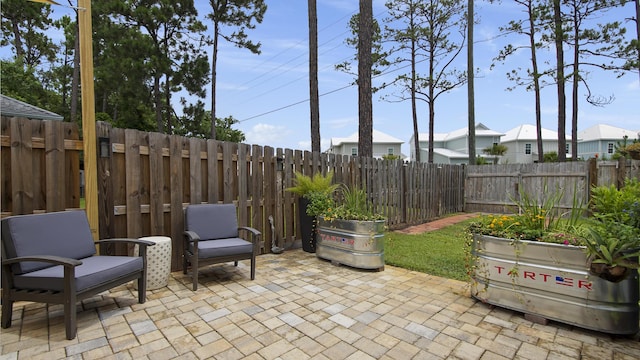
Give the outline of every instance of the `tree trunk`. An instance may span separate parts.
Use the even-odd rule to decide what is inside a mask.
[[[558,114],[558,162],[566,162],[566,105],[565,86],[563,42],[564,34],[562,26],[562,19],[560,3],[561,0],[553,0],[554,24],[556,55],[557,80]]]
[[[309,69],[310,103],[310,123],[312,152],[320,152],[320,130],[319,107],[318,80],[318,54],[317,31],[317,17],[316,0],[308,0],[309,34]]]
[[[475,136],[475,108],[474,85],[474,77],[475,77],[473,53],[474,46],[473,41],[474,19],[474,0],[468,0],[467,18],[468,34],[467,58],[468,94],[468,147],[469,165],[476,165]]]
[[[539,164],[544,161],[542,131],[541,116],[541,91],[539,77],[537,55],[535,35],[535,25],[533,9],[533,1],[530,0],[528,4],[529,27],[530,27],[529,37],[531,53],[533,76],[535,103],[536,131],[538,160]]]
[[[411,43],[411,94],[412,116],[413,123],[414,141],[412,145],[415,149],[415,159],[412,160],[419,163],[421,160],[419,140],[418,121],[417,110],[416,87],[416,79],[417,75],[416,66],[416,40],[412,38]]]
[[[571,157],[573,161],[577,161],[577,138],[578,116],[578,90],[580,77],[579,74],[579,53],[580,49],[579,42],[578,15],[578,9],[574,2],[573,18],[574,26],[573,63],[573,70],[572,77],[573,81],[572,86],[572,98],[571,141]]]
[[[433,86],[435,69],[434,67],[435,57],[435,52],[433,44],[435,44],[435,40],[432,38],[430,41],[429,60],[429,86],[427,99],[429,108],[429,135],[428,158],[428,163],[433,163],[434,159],[434,132],[435,112],[434,107],[435,105],[434,90]]]
[[[157,129],[159,133],[164,133],[164,130],[162,114],[162,106],[160,94],[160,74],[156,73],[154,76],[154,92],[153,90],[154,98],[155,112],[157,124]]]
[[[373,25],[372,0],[360,0],[360,6],[358,46],[358,91],[359,113],[359,132],[358,155],[361,157],[372,157],[372,90],[371,86],[372,58],[371,54]]]
[[[216,88],[217,70],[216,72],[217,62],[218,43],[219,35],[219,24],[216,22],[214,22],[214,30],[213,41],[212,54],[211,77],[211,98],[212,96],[211,105],[211,125],[210,138],[216,140]]]
[[[639,75],[640,77],[640,0],[635,0],[635,12],[636,34],[636,44],[638,59],[637,58],[637,63]]]

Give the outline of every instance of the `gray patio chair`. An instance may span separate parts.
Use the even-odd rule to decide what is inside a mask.
[[[187,274],[188,267],[191,265],[193,286],[195,292],[198,286],[198,268],[203,265],[234,261],[236,267],[239,260],[251,259],[251,280],[255,279],[255,268],[256,256],[259,250],[260,232],[253,228],[245,226],[238,227],[236,208],[234,204],[198,204],[187,206],[185,210],[185,221],[183,267],[183,273]],[[239,230],[244,230],[251,238],[251,242],[239,237]]]
[[[13,302],[18,301],[29,301],[64,305],[64,319],[67,340],[75,339],[77,331],[76,303],[109,289],[136,279],[138,283],[138,302],[144,304],[146,297],[146,247],[154,244],[153,242],[130,239],[112,239],[102,240],[94,243],[85,211],[65,211],[59,212],[13,216],[1,219],[2,247],[2,328],[11,327]],[[104,256],[96,255],[96,245],[116,242],[139,244],[139,256]]]

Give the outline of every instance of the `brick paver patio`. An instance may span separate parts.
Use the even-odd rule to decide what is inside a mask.
[[[168,287],[150,291],[145,305],[136,303],[136,292],[131,283],[83,302],[83,311],[78,314],[78,337],[66,341],[61,307],[22,302],[15,305],[13,327],[2,330],[0,338],[1,359],[208,359],[553,359],[640,359],[640,337],[616,337],[552,322],[547,325],[536,324],[524,319],[522,314],[485,305],[470,298],[465,283],[388,266],[380,273],[335,266],[300,250],[289,250],[281,255],[259,255],[256,280],[250,282],[248,264],[214,266],[203,270],[198,291],[191,291],[190,279],[180,272],[172,273]]]

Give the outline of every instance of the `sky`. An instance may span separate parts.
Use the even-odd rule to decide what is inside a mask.
[[[240,121],[237,127],[246,134],[247,143],[310,150],[310,136],[308,72],[308,34],[307,1],[267,1],[268,10],[262,23],[249,33],[250,39],[262,43],[262,53],[258,56],[224,43],[219,51],[217,117],[231,115]],[[491,68],[492,60],[504,45],[523,43],[527,39],[517,36],[499,37],[499,27],[522,16],[521,10],[507,0],[496,6],[476,1],[479,23],[475,28],[475,66],[481,70],[475,81],[475,124],[481,123],[496,131],[505,132],[521,124],[535,124],[535,105],[533,93],[521,88],[510,91],[504,90],[513,85],[505,76],[513,68],[530,66],[530,56],[525,51]],[[344,39],[351,36],[347,24],[350,17],[358,11],[358,1],[317,0],[318,20],[320,117],[321,151],[328,149],[331,138],[346,137],[358,131],[358,115],[357,86],[346,87],[353,81],[353,76],[335,70],[335,65],[355,56],[355,50],[345,45]],[[612,104],[602,107],[590,106],[580,94],[578,132],[596,124],[607,124],[640,132],[640,88],[637,74],[629,73],[618,79],[614,73],[593,72],[588,80],[594,93],[615,98]],[[373,94],[373,128],[404,141],[402,152],[409,155],[409,140],[413,133],[410,102],[391,102],[381,99],[381,94]],[[444,133],[468,127],[467,88],[463,86],[439,97],[435,105],[436,118],[434,123],[435,133]],[[557,98],[555,85],[542,90],[542,126],[557,132]],[[428,133],[428,107],[423,102],[418,109],[419,133]],[[374,1],[374,15],[380,21],[386,14],[383,1]],[[571,128],[570,85],[567,86],[567,134]],[[618,11],[629,18],[633,10],[631,3]],[[466,70],[466,50],[459,57],[460,70]],[[387,81],[398,73],[386,74]],[[380,78],[373,80],[375,84],[384,81]],[[394,93],[388,90],[384,95]]]
[[[218,54],[216,116],[221,117],[232,116],[240,122],[234,126],[244,133],[248,144],[306,150],[311,149],[308,71],[308,33],[307,0],[266,0],[268,7],[263,22],[247,32],[250,40],[261,43],[261,54],[257,55],[221,40]],[[480,71],[475,80],[475,121],[503,133],[521,124],[535,124],[534,95],[522,88],[507,91],[513,84],[506,77],[506,73],[517,67],[529,68],[531,56],[524,51],[492,67],[493,59],[506,44],[520,44],[528,41],[520,35],[500,36],[499,27],[523,16],[522,11],[512,1],[504,0],[499,4],[476,1],[476,11],[479,22],[475,28],[474,63]],[[358,101],[357,86],[351,86],[355,76],[335,70],[335,65],[354,58],[356,51],[345,44],[345,39],[351,35],[348,25],[349,18],[358,12],[358,0],[317,0],[321,151],[328,150],[332,138],[346,137],[358,132]],[[600,108],[587,104],[583,91],[580,97],[578,131],[601,123],[640,132],[640,88],[638,75],[630,72],[618,79],[613,72],[594,71],[588,76],[592,93],[615,98],[612,104]],[[413,133],[410,102],[390,102],[381,98],[398,92],[394,88],[373,95],[373,128],[403,141],[402,153],[409,155],[409,140]],[[435,133],[444,133],[467,127],[467,85],[439,96],[435,105]],[[550,86],[542,92],[542,127],[557,131],[557,99],[555,86]],[[428,133],[428,108],[425,103],[418,103],[418,128],[420,133]],[[386,14],[383,0],[374,0],[373,13],[380,23]],[[631,2],[616,12],[619,17],[631,17],[634,9]],[[571,129],[570,84],[567,88],[567,134]],[[209,11],[209,1],[194,0],[202,17]],[[374,85],[391,80],[400,72],[391,72],[373,80]],[[459,70],[466,70],[466,49],[456,62]],[[69,9],[53,6],[54,15],[68,13]],[[180,95],[173,95],[177,105]],[[205,102],[210,110],[210,97]],[[547,55],[554,56],[553,49]],[[210,96],[210,85],[206,95]]]

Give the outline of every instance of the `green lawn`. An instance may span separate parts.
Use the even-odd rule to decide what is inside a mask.
[[[464,231],[467,225],[475,219],[471,219],[437,230],[416,235],[410,235],[393,232],[385,232],[384,256],[386,264],[426,273],[437,276],[464,281],[468,279],[465,268]]]

